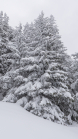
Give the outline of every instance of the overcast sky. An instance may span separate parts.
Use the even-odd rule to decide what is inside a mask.
[[[56,21],[56,23],[59,29],[59,32],[62,38],[61,39],[64,44],[65,48],[66,46],[68,50],[67,52],[70,54],[77,52],[78,52],[78,0],[0,0],[0,11],[6,12],[6,13],[9,17],[10,18],[9,23],[12,27],[19,26],[17,25],[21,22],[23,25],[27,22],[31,22],[38,17],[38,15],[41,13],[42,9],[45,15],[46,16],[50,16],[52,14],[54,17]]]

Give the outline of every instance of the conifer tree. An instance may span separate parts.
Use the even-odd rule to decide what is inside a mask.
[[[9,55],[11,52],[11,51],[8,47],[8,31],[9,27],[8,22],[8,18],[6,14],[4,14],[4,16],[2,11],[0,14],[0,64],[1,62],[0,67],[0,72],[1,74],[5,74],[7,70],[10,65],[10,61],[8,60],[9,56]]]
[[[12,71],[17,63],[19,55],[19,53],[15,46],[14,47],[14,42],[12,42],[13,36],[13,31],[14,31],[9,25],[8,20],[9,22],[8,18],[9,19],[7,15],[2,13],[1,11],[0,16],[0,32],[1,30],[0,35],[0,75],[1,73],[0,82],[0,92],[4,95],[6,95],[8,91],[12,86],[12,80],[11,76],[13,75],[10,76],[6,74],[11,71]]]
[[[71,56],[73,56],[73,60],[70,71],[71,77],[71,81],[72,79],[71,84],[71,88],[74,94],[76,94],[78,91],[78,53],[76,53]]]

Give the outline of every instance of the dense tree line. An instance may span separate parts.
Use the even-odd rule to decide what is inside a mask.
[[[27,110],[36,115],[62,124],[72,124],[72,120],[78,122],[78,53],[72,55],[72,57],[71,57],[67,54],[60,37],[58,28],[57,27],[53,16],[48,17],[44,17],[44,13],[42,12],[34,22],[30,24],[28,22],[23,28],[21,24],[17,27],[14,30],[13,28],[9,26],[9,19],[7,15],[2,12],[0,12],[0,93],[2,93],[4,97],[3,101],[15,103],[17,103],[23,107]]]

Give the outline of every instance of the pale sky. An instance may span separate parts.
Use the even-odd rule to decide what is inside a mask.
[[[73,53],[78,52],[78,0],[0,0],[0,11],[6,12],[6,13],[9,17],[10,18],[9,23],[12,27],[19,26],[17,25],[21,22],[24,26],[26,22],[31,22],[35,20],[41,12],[43,9],[45,16],[50,16],[52,14],[54,17],[56,21],[57,27],[58,25],[59,32],[62,38],[61,39],[64,44],[65,47],[67,47],[68,51],[67,50],[68,54],[72,54]]]

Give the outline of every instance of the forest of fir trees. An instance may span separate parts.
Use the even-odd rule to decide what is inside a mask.
[[[21,106],[26,110],[38,116],[48,120],[67,125],[68,124],[72,124],[73,121],[78,122],[78,53],[72,54],[72,56],[69,56],[66,51],[66,49],[61,41],[61,38],[59,34],[59,31],[55,22],[53,15],[49,17],[45,17],[43,12],[39,15],[37,19],[35,19],[33,23],[29,24],[30,23],[26,23],[23,27],[21,23],[17,28],[12,28],[9,24],[9,17],[1,11],[0,14],[0,92],[3,96],[3,100],[2,101],[14,103],[18,103]]]

